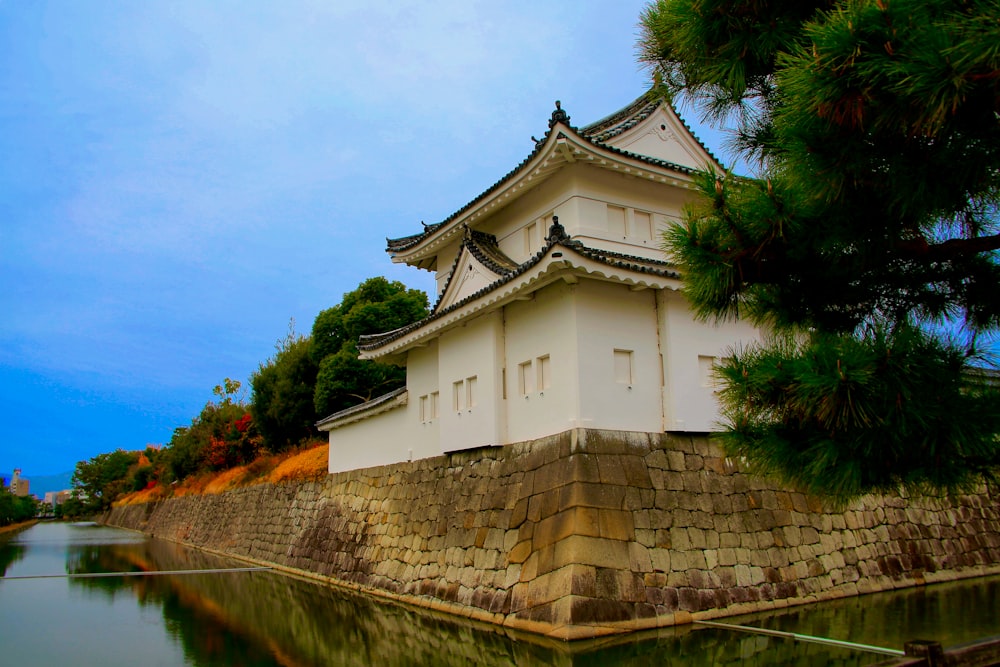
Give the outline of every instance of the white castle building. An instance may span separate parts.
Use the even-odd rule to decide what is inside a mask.
[[[428,318],[399,329],[360,339],[361,357],[406,366],[406,387],[327,417],[316,425],[330,434],[329,470],[335,472],[422,458],[465,449],[527,441],[577,428],[648,432],[703,432],[714,430],[719,411],[713,390],[713,364],[735,343],[758,339],[757,330],[743,322],[716,324],[697,322],[680,290],[681,278],[659,248],[662,231],[679,219],[684,205],[691,197],[692,170],[721,167],[668,104],[648,93],[609,117],[582,128],[573,127],[557,101],[546,135],[525,159],[491,187],[442,222],[426,226],[419,234],[387,241],[392,260],[435,272],[439,297]]]

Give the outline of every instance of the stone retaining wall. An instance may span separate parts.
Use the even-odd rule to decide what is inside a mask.
[[[577,429],[546,439],[499,448],[486,448],[407,463],[329,475],[324,481],[252,486],[218,495],[178,498],[145,505],[115,507],[106,518],[107,523],[253,561],[267,563],[411,603],[565,639],[672,624],[925,583],[1000,572],[1000,491],[987,489],[957,499],[873,497],[836,511],[817,500],[749,476],[704,438]]]

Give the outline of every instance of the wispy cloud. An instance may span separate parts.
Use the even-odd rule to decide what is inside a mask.
[[[383,241],[450,214],[512,167],[531,150],[530,135],[543,133],[554,99],[561,97],[577,123],[593,121],[642,93],[646,81],[633,60],[634,27],[643,2],[369,2],[320,0],[276,3],[216,2],[0,3],[0,243],[0,366],[48,381],[25,384],[24,394],[57,411],[68,395],[99,387],[109,415],[120,400],[134,418],[136,402],[159,406],[157,395],[183,396],[149,418],[159,431],[142,441],[165,440],[163,415],[203,404],[209,387],[225,376],[243,379],[270,353],[292,317],[307,332],[314,316],[370,275],[382,274],[433,290],[430,275],[389,264]],[[7,412],[0,413],[0,467],[14,442],[47,446]]]

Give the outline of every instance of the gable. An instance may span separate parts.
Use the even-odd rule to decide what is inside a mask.
[[[652,111],[630,126],[616,128],[616,132],[597,138],[603,144],[630,153],[664,161],[685,167],[701,170],[710,167],[718,168],[722,167],[694,136],[686,125],[667,104],[658,104]]]
[[[471,254],[464,246],[460,253],[447,285],[438,302],[437,307],[444,308],[463,299],[488,286],[499,279],[501,275],[492,271]]]
[[[465,236],[443,290],[434,309],[435,313],[476,293],[494,283],[502,277],[518,269],[518,264],[500,251],[495,236],[466,229]]]

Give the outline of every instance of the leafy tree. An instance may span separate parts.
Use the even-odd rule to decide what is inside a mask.
[[[97,512],[106,510],[117,497],[129,490],[128,479],[131,468],[138,460],[140,454],[119,449],[112,452],[100,454],[86,461],[77,462],[71,482],[84,504],[86,511]]]
[[[212,390],[219,401],[209,401],[189,426],[176,428],[166,450],[158,455],[154,452],[150,453],[151,463],[158,462],[168,477],[178,480],[207,469],[219,470],[243,464],[256,457],[261,445],[247,407],[240,397],[241,383],[227,378]]]
[[[393,390],[405,384],[405,369],[368,360],[358,360],[357,340],[359,336],[393,330],[422,319],[428,315],[428,300],[424,291],[408,289],[399,281],[390,281],[383,277],[374,277],[364,281],[354,290],[343,295],[341,303],[320,313],[314,321],[312,333],[312,359],[318,366],[318,375],[314,395],[316,415],[325,416]]]
[[[693,100],[713,119],[736,123],[734,147],[755,166],[756,179],[707,172],[699,178],[700,199],[665,239],[667,252],[685,273],[685,293],[703,318],[747,317],[775,335],[763,345],[735,351],[721,368],[725,447],[758,468],[812,491],[844,499],[875,491],[961,489],[995,474],[1000,464],[1000,403],[995,385],[978,381],[973,362],[982,359],[982,341],[996,335],[1000,323],[998,198],[1000,186],[1000,3],[994,0],[660,0],[643,12],[640,51],[667,95]]]
[[[34,498],[30,496],[20,496],[14,495],[7,487],[0,486],[0,526],[4,526],[29,520],[35,517],[38,511],[38,505]]]
[[[291,326],[289,334],[276,345],[276,354],[260,365],[251,377],[252,393],[250,412],[266,447],[275,453],[297,445],[314,434],[314,424],[317,420],[312,400],[318,369],[310,354],[311,340],[295,333]]]
[[[64,519],[78,519],[87,515],[89,511],[86,506],[86,504],[80,497],[78,493],[73,493],[69,498],[55,507],[55,513],[57,518]]]

